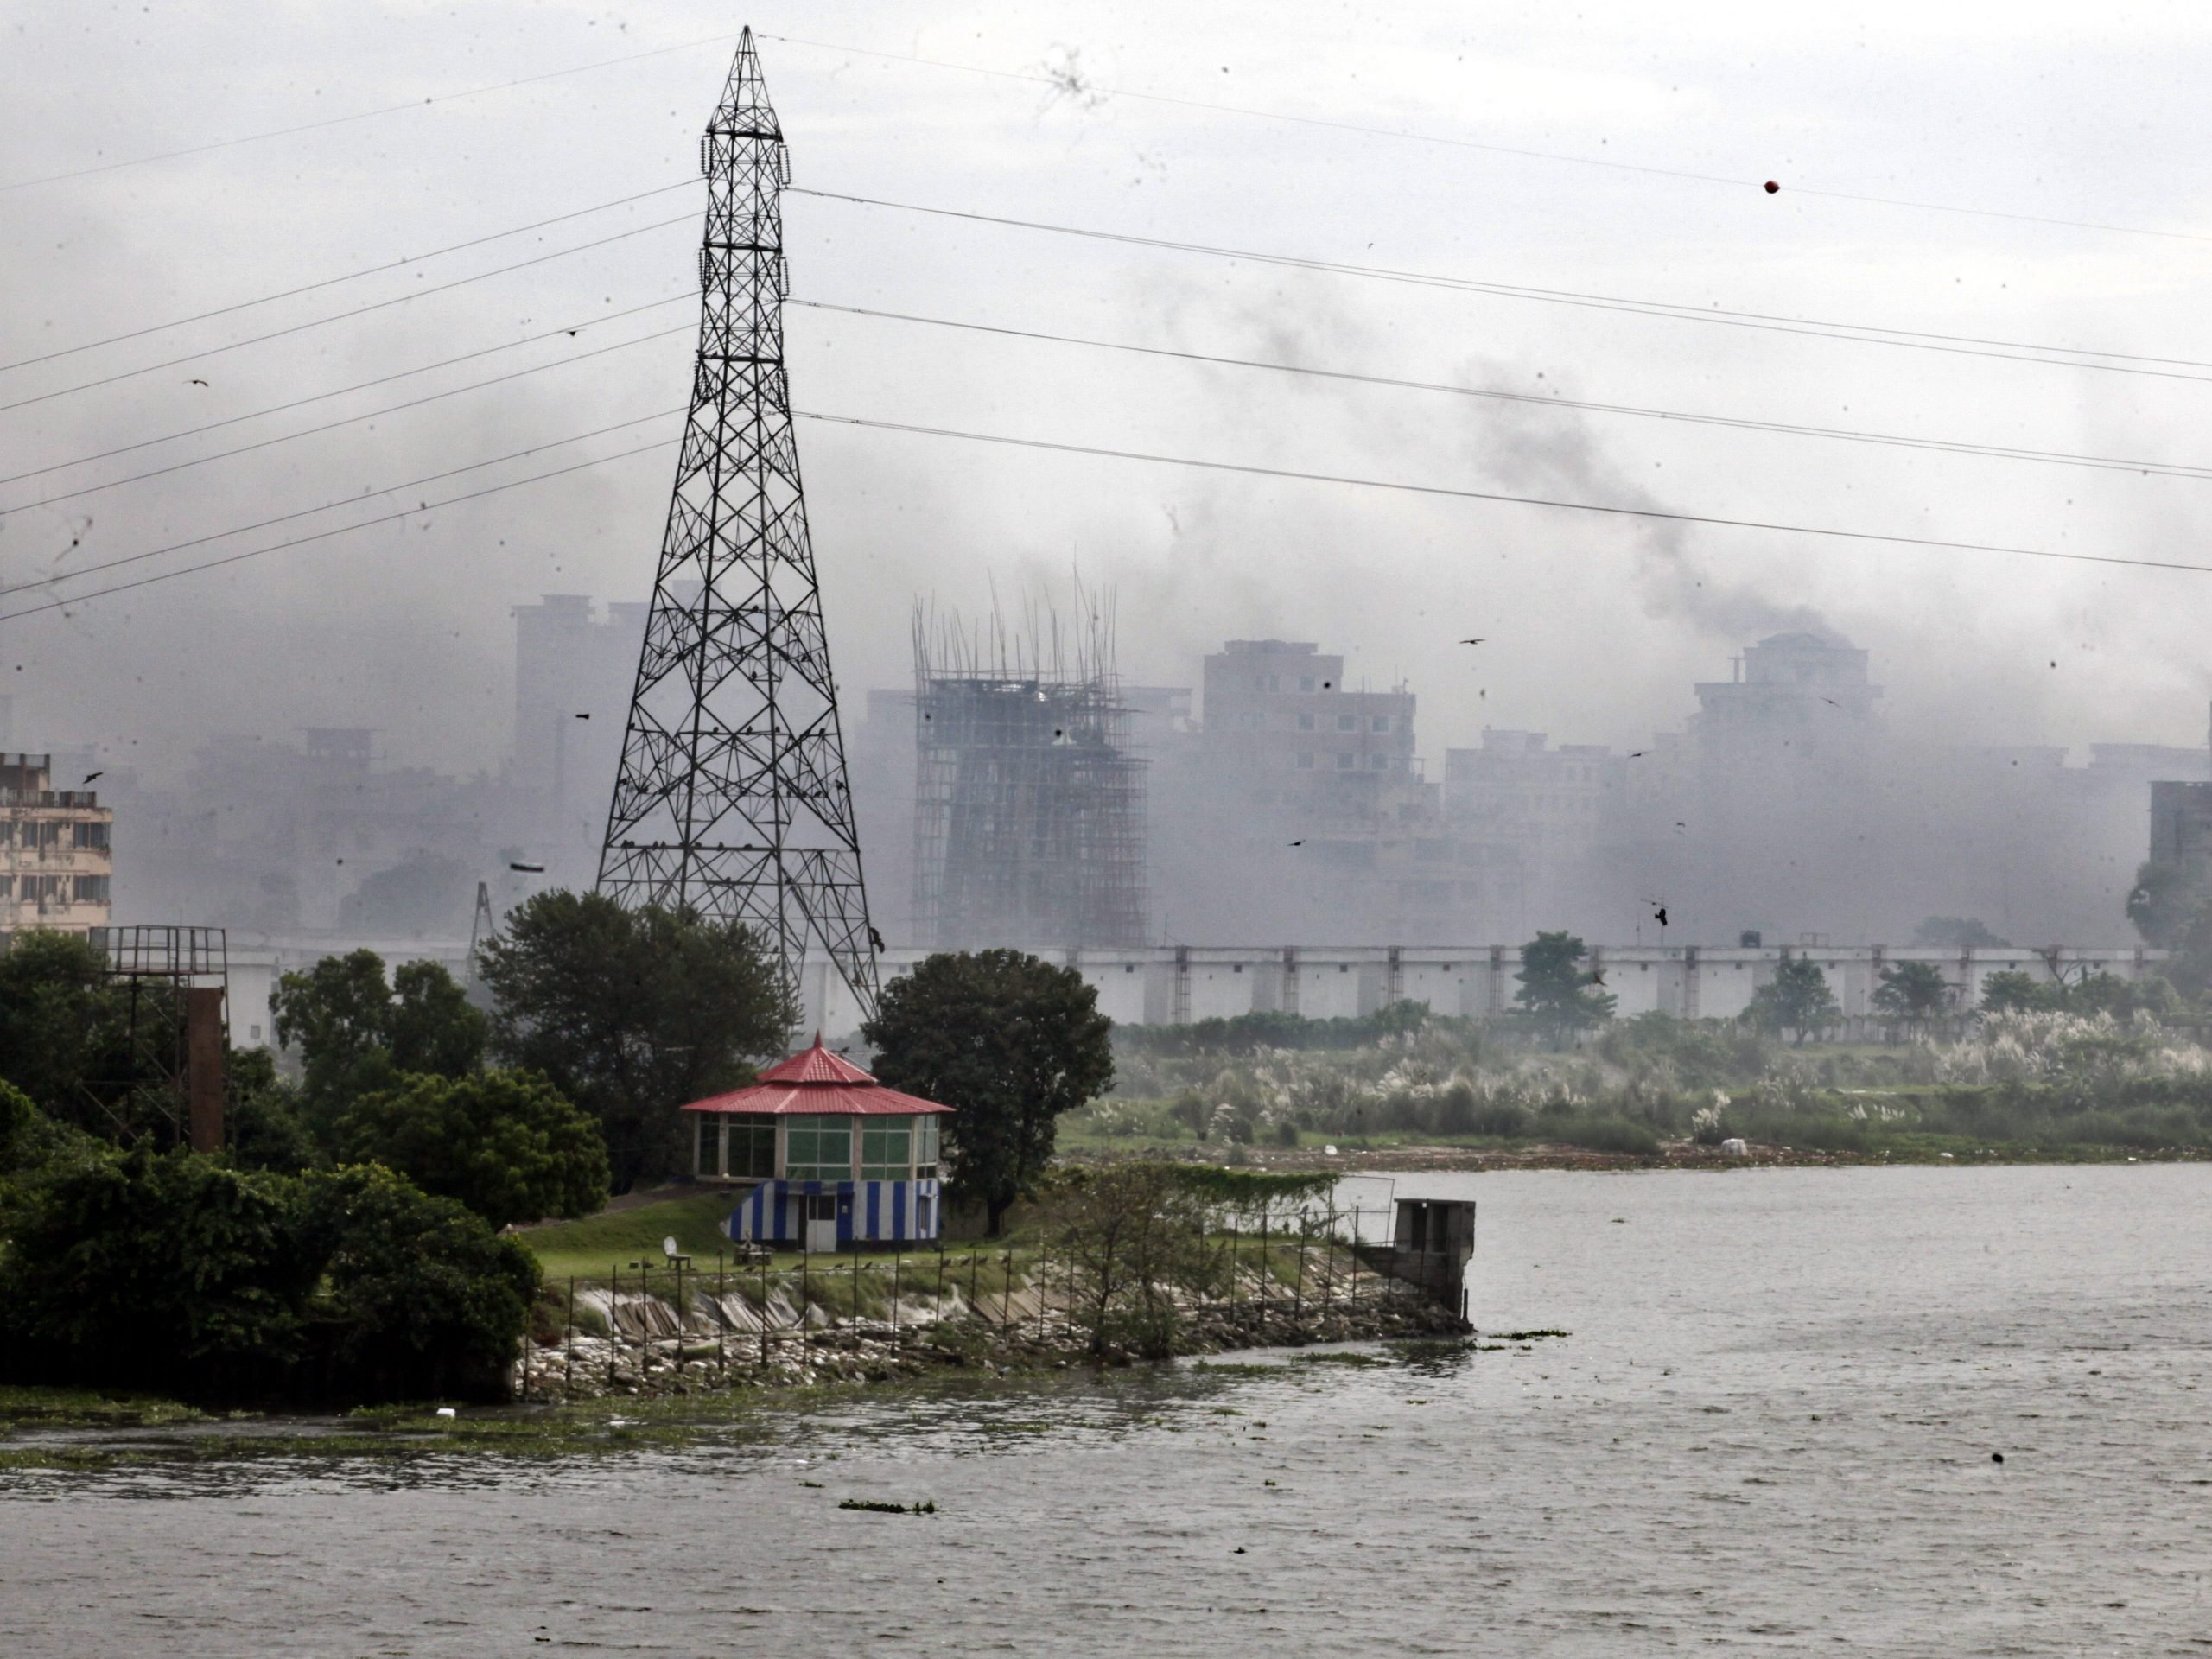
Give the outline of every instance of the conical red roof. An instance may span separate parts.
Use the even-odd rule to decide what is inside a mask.
[[[818,1032],[810,1047],[759,1073],[759,1083],[804,1084],[847,1084],[880,1086],[870,1074],[826,1048]]]
[[[681,1110],[738,1114],[842,1116],[847,1115],[911,1116],[951,1112],[953,1109],[887,1088],[862,1069],[826,1049],[818,1033],[812,1046],[760,1072],[755,1084],[685,1104]]]

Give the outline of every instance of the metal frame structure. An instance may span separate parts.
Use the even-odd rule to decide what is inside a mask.
[[[1119,700],[1109,616],[1077,593],[1086,614],[1070,643],[1056,619],[1033,619],[1027,646],[994,622],[992,641],[915,617],[917,779],[915,833],[915,914],[919,938],[938,949],[998,946],[1067,950],[1142,946],[1147,941],[1145,760],[1129,752],[1128,709]]]
[[[600,864],[598,889],[626,905],[658,904],[754,927],[773,947],[795,1007],[808,950],[824,951],[864,1009],[874,1010],[879,982],[837,706],[790,410],[780,308],[788,290],[779,193],[789,181],[788,155],[747,29],[701,148],[709,191],[701,261],[702,311],[693,391]]]
[[[181,1108],[168,1114],[179,1136],[200,1152],[217,1152],[222,1146],[226,1063],[228,1050],[226,931],[218,927],[127,925],[92,929],[88,938],[103,957],[109,979],[124,981],[130,988],[128,1029],[130,1050],[160,1072]],[[107,1099],[99,1103],[119,1128],[129,1129],[130,1119]],[[149,988],[166,986],[172,1001],[168,1007],[148,1007]]]

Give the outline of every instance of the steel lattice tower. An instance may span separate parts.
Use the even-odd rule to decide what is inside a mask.
[[[788,289],[779,195],[790,177],[788,155],[747,29],[701,147],[709,193],[701,264],[702,309],[693,391],[600,865],[598,888],[626,906],[655,903],[751,925],[778,949],[785,985],[797,1000],[808,950],[823,950],[868,1013],[875,1007],[876,965],[836,697],[791,423],[779,306]]]

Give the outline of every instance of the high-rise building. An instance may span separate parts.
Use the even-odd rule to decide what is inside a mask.
[[[41,928],[76,932],[106,925],[110,918],[112,811],[99,806],[96,792],[86,790],[53,790],[50,757],[45,753],[0,753],[0,930]]]

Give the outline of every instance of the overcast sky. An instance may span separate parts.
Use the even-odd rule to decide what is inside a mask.
[[[1645,408],[2160,462],[2206,465],[2207,108],[2212,22],[2202,8],[1883,6],[1243,5],[633,4],[12,3],[0,58],[0,361],[11,363],[674,185],[683,188],[438,258],[1,373],[0,472],[14,475],[468,353],[509,348],[385,386],[0,486],[1,609],[68,595],[649,442],[651,452],[483,499],[0,625],[0,664],[24,745],[92,741],[156,774],[209,734],[373,724],[393,759],[494,767],[509,735],[511,607],[552,591],[645,596],[673,467],[669,418],[410,489],[409,481],[676,408],[686,395],[698,232],[697,144],[742,22],[752,22],[802,187],[1113,232],[1686,307],[2170,359],[2112,373],[1293,270],[795,196],[785,202],[794,298]],[[834,652],[847,691],[905,682],[912,601],[970,609],[1085,580],[1118,592],[1124,676],[1187,683],[1224,637],[1288,635],[1346,652],[1354,680],[1412,682],[1429,758],[1497,724],[1621,745],[1677,725],[1744,640],[1812,615],[1872,650],[1893,723],[1961,741],[2202,741],[2211,576],[1686,526],[1189,470],[804,423],[799,435]],[[786,313],[794,403],[814,411],[1386,480],[1983,543],[2205,563],[2212,481],[1696,426],[1295,378],[798,308]],[[620,349],[364,423],[63,501],[58,494],[608,346]],[[49,393],[629,230],[639,233],[432,296],[56,397]],[[21,585],[349,499],[353,506],[46,587]],[[388,106],[391,113],[51,182],[19,182]],[[656,54],[455,99],[448,95],[645,52]]]

